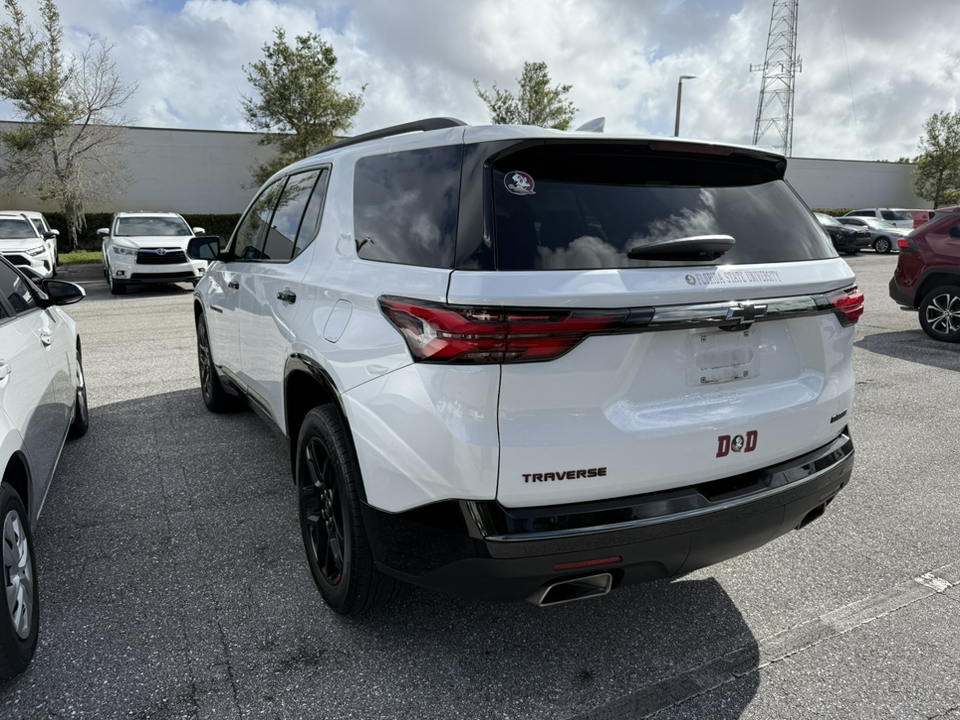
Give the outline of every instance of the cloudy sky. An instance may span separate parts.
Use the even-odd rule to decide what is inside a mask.
[[[430,116],[454,116],[474,125],[489,121],[484,103],[474,93],[473,81],[513,89],[526,61],[546,61],[554,82],[573,85],[570,97],[578,109],[574,125],[605,115],[607,131],[673,135],[678,75],[696,75],[684,83],[681,135],[750,144],[763,74],[748,69],[764,60],[773,0],[278,0],[59,0],[67,47],[81,49],[93,33],[109,42],[125,81],[140,83],[126,110],[139,126],[248,131],[239,112],[238,95],[250,91],[242,67],[259,59],[276,26],[285,27],[288,37],[315,31],[335,47],[343,90],[354,92],[367,85],[355,133]],[[956,41],[956,0],[800,0],[798,42],[803,67],[796,80],[793,156],[873,160],[915,156],[923,121],[937,111],[957,111],[960,100],[960,46]],[[19,0],[31,17],[37,17],[36,0]],[[0,119],[15,119],[8,105],[0,104]],[[778,146],[780,138],[771,132],[761,142]]]

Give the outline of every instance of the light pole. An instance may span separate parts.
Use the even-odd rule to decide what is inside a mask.
[[[682,84],[685,79],[695,79],[696,76],[685,75],[681,75],[678,82],[677,99],[675,126],[675,131],[674,136],[679,137],[680,121],[681,98],[682,90]]]

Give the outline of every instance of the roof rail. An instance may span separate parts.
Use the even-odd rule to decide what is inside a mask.
[[[314,155],[336,149],[373,140],[419,131],[424,132],[434,130],[465,126],[466,123],[458,119],[446,117],[435,117],[389,127],[344,139],[325,146]]]

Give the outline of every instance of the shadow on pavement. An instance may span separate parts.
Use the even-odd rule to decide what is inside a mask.
[[[856,347],[883,355],[911,362],[919,363],[947,370],[960,371],[960,345],[936,341],[926,335],[920,328],[914,331],[900,331],[867,335],[855,343]]]
[[[711,718],[737,719],[757,693],[758,643],[729,595],[714,579],[665,581],[619,589],[604,598],[541,609],[524,603],[490,605],[414,589],[393,605],[357,619],[339,617],[326,608],[315,589],[304,558],[286,447],[253,413],[208,414],[195,388],[92,408],[89,435],[67,445],[37,532],[42,611],[41,644],[32,666],[20,678],[0,685],[0,707],[27,708],[38,716],[165,718],[304,717],[422,718],[639,718],[660,711],[684,713],[683,702],[699,695]]]

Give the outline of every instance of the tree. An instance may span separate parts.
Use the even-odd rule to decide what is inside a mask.
[[[551,79],[545,62],[525,62],[522,74],[518,80],[519,86],[519,98],[508,90],[500,90],[495,83],[490,93],[481,90],[478,80],[473,80],[478,95],[488,106],[491,122],[495,124],[509,124],[534,125],[564,130],[569,128],[577,109],[566,97],[573,86],[559,84],[551,88]]]
[[[914,190],[919,197],[932,201],[935,208],[960,202],[960,111],[949,113],[944,111],[933,115],[924,124],[925,135],[921,137],[919,148],[920,152],[914,174]]]
[[[4,181],[22,192],[35,191],[40,199],[57,201],[65,215],[69,248],[79,250],[78,233],[85,227],[84,206],[85,201],[107,197],[125,182],[125,169],[118,153],[125,142],[126,119],[114,115],[136,90],[136,84],[125,86],[109,54],[112,47],[91,36],[85,50],[79,54],[66,54],[61,47],[62,31],[59,12],[53,0],[40,0],[41,26],[36,27],[28,23],[17,0],[4,0],[10,22],[0,25],[0,97],[10,100],[23,125],[1,134]]]
[[[252,170],[254,181],[258,185],[283,166],[317,152],[321,147],[334,141],[336,133],[344,133],[352,127],[354,117],[363,105],[361,94],[344,93],[339,90],[340,78],[335,69],[337,59],[332,47],[315,34],[297,36],[293,48],[286,42],[284,29],[279,27],[274,29],[275,41],[263,45],[264,58],[244,68],[248,81],[259,94],[259,100],[241,94],[241,106],[245,119],[255,129],[263,132],[258,144],[276,146],[278,153],[273,160],[256,165]]]

